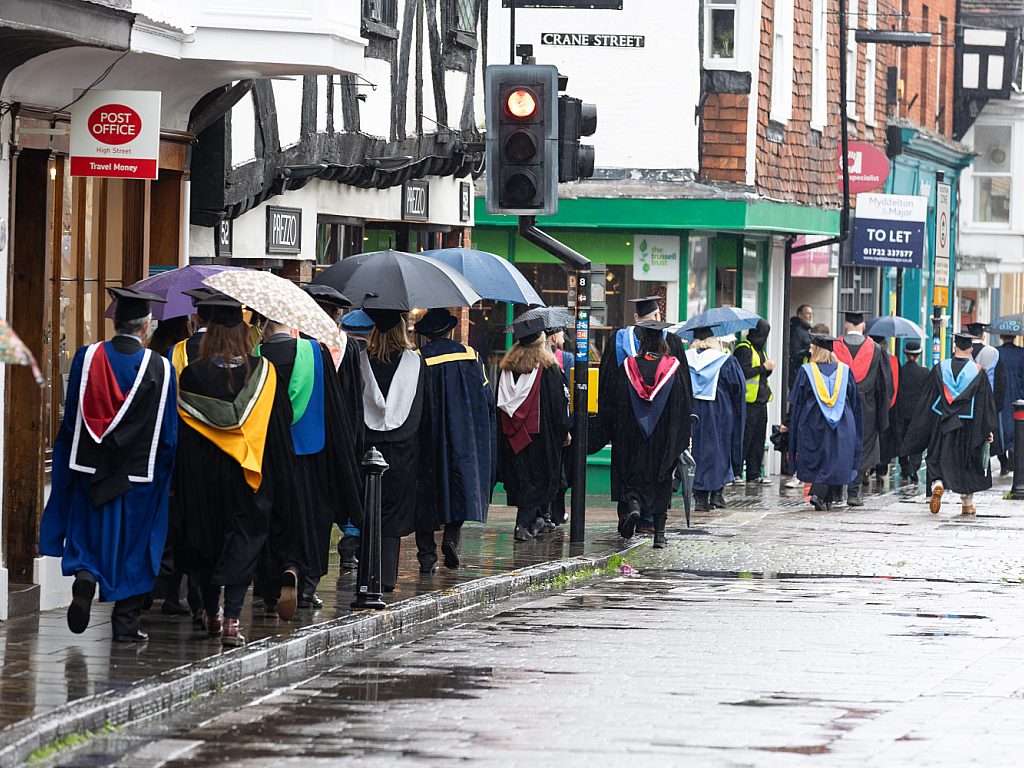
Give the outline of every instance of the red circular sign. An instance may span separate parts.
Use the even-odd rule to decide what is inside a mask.
[[[888,158],[882,150],[868,143],[855,141],[848,144],[849,190],[851,194],[873,191],[884,184],[890,172],[890,163]],[[842,192],[842,166],[840,149],[837,159],[837,184]]]
[[[120,104],[107,104],[95,109],[90,115],[87,123],[90,134],[97,140],[105,144],[114,145],[121,145],[134,140],[139,137],[142,127],[142,120],[136,111],[130,107]]]

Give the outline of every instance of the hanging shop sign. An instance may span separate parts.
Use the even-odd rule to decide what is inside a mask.
[[[633,276],[635,280],[665,282],[679,281],[680,271],[680,237],[674,236],[636,234],[633,238]]]
[[[214,229],[215,239],[215,254],[218,256],[231,256],[233,252],[233,219],[225,219],[217,223]]]
[[[564,33],[548,32],[541,34],[540,41],[542,45],[618,48],[645,48],[645,35],[582,33]]]
[[[275,206],[267,206],[266,239],[266,254],[272,254],[295,255],[301,253],[301,238],[302,210],[297,208],[291,208]]]
[[[429,184],[425,181],[409,181],[404,184],[402,190],[402,220],[427,221],[429,217]]]
[[[856,141],[848,143],[848,159],[849,189],[851,194],[857,194],[874,190],[882,186],[887,179],[890,171],[889,159],[882,150],[871,144]],[[843,183],[842,154],[840,148],[837,160],[837,184],[841,192]]]
[[[77,100],[71,105],[70,174],[76,177],[88,177],[156,179],[158,174],[160,135],[161,93],[157,91],[91,90],[84,92],[76,89],[73,93]]]
[[[935,288],[941,287],[948,288],[950,281],[951,194],[951,184],[939,182],[936,188],[935,260],[933,272]]]
[[[460,182],[459,218],[460,222],[467,222],[471,219],[472,201],[472,188],[470,182]]]
[[[928,197],[907,195],[861,194],[857,200],[856,219],[853,236],[852,263],[863,266],[917,268],[922,267],[925,244],[924,231],[928,205]]]

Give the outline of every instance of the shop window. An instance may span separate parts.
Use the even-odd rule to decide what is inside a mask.
[[[763,262],[761,258],[762,249],[757,243],[744,243],[743,252],[742,282],[740,300],[740,307],[756,314],[762,314],[762,302],[765,297]]]
[[[687,291],[687,319],[708,309],[708,273],[709,251],[709,239],[705,237],[691,237],[689,241],[690,246]]]
[[[398,0],[363,0],[363,16],[364,20],[373,22],[391,27],[395,27],[397,23],[397,4]]]
[[[477,0],[451,0],[451,27],[455,30],[471,35],[475,35],[477,28],[477,11],[476,6]]]
[[[736,0],[707,0],[705,6],[706,10],[705,27],[706,32],[705,45],[705,55],[707,59],[721,63],[736,60],[737,4]]]
[[[864,267],[848,265],[840,267],[839,311],[861,311],[874,313],[878,306],[878,269],[873,267]],[[840,318],[840,328],[842,324],[842,318]]]
[[[981,223],[1009,224],[1010,219],[1010,211],[1012,180],[1011,173],[1011,150],[1012,128],[1008,126],[977,125],[974,130],[974,148],[978,155],[974,163],[974,221]]]

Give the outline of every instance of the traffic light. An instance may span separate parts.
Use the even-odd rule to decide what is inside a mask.
[[[556,67],[549,65],[493,65],[487,67],[485,75],[487,211],[494,214],[529,215],[549,215],[557,212],[558,154],[558,73]]]
[[[579,99],[567,95],[559,96],[559,131],[558,135],[559,153],[559,182],[575,181],[591,177],[594,172],[595,153],[593,145],[580,145],[580,137],[594,135],[597,127],[597,105],[583,102]]]

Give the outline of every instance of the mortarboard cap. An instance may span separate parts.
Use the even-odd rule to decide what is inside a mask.
[[[662,321],[647,320],[637,323],[635,327],[653,330],[663,330],[669,327],[672,324]]]
[[[374,326],[380,331],[387,331],[395,327],[402,321],[402,310],[388,309],[366,308],[364,310],[368,316],[372,319]]]
[[[146,317],[151,314],[150,302],[166,303],[166,299],[155,294],[130,288],[107,288],[107,291],[116,302],[114,321],[128,321]]]
[[[222,294],[216,289],[206,286],[202,286],[195,289],[184,291],[182,293],[191,297],[193,306],[196,308],[196,313],[202,321],[207,322],[210,317],[211,307],[207,306],[200,306],[200,302],[204,299],[211,298]]]
[[[980,340],[984,332],[988,330],[989,327],[987,323],[981,322],[971,322],[966,325],[967,332],[976,337]]]
[[[863,312],[857,311],[846,311],[844,314],[844,320],[852,325],[859,325],[865,323],[865,317]]]
[[[416,333],[430,337],[445,335],[451,331],[458,323],[458,319],[450,313],[447,309],[441,308],[435,308],[428,311],[416,322],[415,327]]]
[[[701,327],[692,329],[692,332],[695,340],[702,340],[714,337],[715,335],[714,331],[712,327]]]
[[[518,320],[513,323],[511,328],[513,337],[516,341],[523,345],[527,345],[536,340],[545,329],[545,322],[543,317],[533,317],[522,320]]]
[[[309,284],[301,286],[302,290],[311,296],[316,302],[339,308],[346,308],[352,306],[352,302],[345,296],[334,288],[328,285],[318,284]]]
[[[355,310],[346,313],[342,318],[340,325],[343,330],[349,333],[358,334],[367,334],[373,329],[374,325],[373,320],[362,310]]]
[[[922,354],[922,346],[920,340],[910,340],[906,342],[904,348],[904,352],[908,354]]]
[[[651,314],[659,308],[660,296],[649,296],[628,300],[635,305],[635,314],[640,317]]]
[[[238,326],[243,320],[242,303],[220,292],[207,298],[201,299],[197,304],[197,309],[202,309],[208,313],[208,322],[228,327]]]
[[[814,346],[831,351],[833,351],[833,346],[836,339],[833,336],[820,334],[810,334],[810,341]]]
[[[970,350],[973,346],[976,340],[973,334],[962,332],[958,332],[954,334],[954,344],[958,349],[965,350]]]

